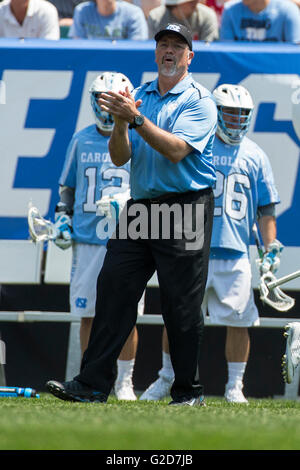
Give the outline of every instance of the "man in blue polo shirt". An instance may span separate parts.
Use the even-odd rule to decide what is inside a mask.
[[[158,78],[151,83],[146,83],[131,94],[128,88],[120,93],[102,93],[99,102],[102,109],[112,114],[115,124],[109,143],[109,151],[114,164],[120,167],[131,159],[131,198],[120,217],[119,228],[108,243],[105,261],[98,279],[96,313],[88,347],[83,357],[80,374],[71,381],[62,383],[51,381],[47,383],[48,390],[59,398],[78,401],[106,401],[113,384],[113,366],[126,340],[136,321],[136,307],[151,276],[156,270],[160,287],[163,319],[168,333],[170,353],[175,375],[175,379],[171,391],[172,405],[204,405],[203,390],[199,380],[198,363],[204,324],[201,309],[206,284],[214,205],[213,186],[216,180],[215,169],[212,162],[212,149],[217,121],[217,109],[210,92],[194,81],[188,72],[193,56],[191,33],[181,24],[170,24],[156,34],[155,60],[158,67]],[[140,234],[133,228],[141,225]],[[160,212],[166,217],[153,217]],[[127,232],[124,237],[124,218]]]

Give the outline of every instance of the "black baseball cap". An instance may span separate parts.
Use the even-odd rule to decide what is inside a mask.
[[[190,31],[183,25],[178,23],[169,23],[168,25],[161,30],[157,32],[154,38],[155,39],[157,43],[163,35],[171,33],[177,34],[179,36],[188,44],[190,50],[192,50],[192,35]]]

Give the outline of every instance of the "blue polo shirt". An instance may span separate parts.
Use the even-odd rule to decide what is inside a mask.
[[[133,128],[129,133],[132,145],[131,166],[131,195],[133,199],[153,198],[168,192],[176,192],[180,193],[193,190],[197,191],[213,186],[216,180],[215,168],[212,159],[212,148],[215,134],[217,119],[217,110],[213,97],[209,91],[193,80],[191,73],[162,97],[158,89],[158,79],[143,85],[135,90],[135,99],[141,99],[142,101],[139,111],[160,128],[175,135],[188,143],[192,148],[191,153],[177,163],[173,163],[146,143]]]

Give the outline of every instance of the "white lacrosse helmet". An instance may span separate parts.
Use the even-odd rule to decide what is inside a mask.
[[[100,106],[98,104],[99,93],[103,92],[112,91],[116,92],[125,91],[126,86],[132,92],[133,86],[129,79],[125,75],[121,73],[105,72],[95,78],[89,89],[91,101],[91,105],[95,116],[96,124],[100,130],[108,132],[112,131],[114,123],[112,115],[107,112],[101,110]]]
[[[247,89],[240,85],[223,84],[219,86],[214,90],[213,95],[215,99],[218,111],[218,120],[217,133],[225,143],[232,145],[238,145],[242,140],[246,133],[248,132],[254,106],[251,96]]]

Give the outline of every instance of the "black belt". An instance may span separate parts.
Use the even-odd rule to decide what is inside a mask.
[[[173,197],[177,197],[184,194],[188,194],[187,193],[169,192],[171,193],[166,193],[161,195],[154,198],[147,199],[147,201],[151,202],[152,203],[159,203],[169,199]]]
[[[174,197],[183,197],[187,195],[194,195],[198,193],[204,193],[202,194],[213,190],[210,188],[204,188],[204,189],[196,191],[178,192],[170,192],[153,198],[145,199],[143,200],[152,203],[159,203],[167,200]]]
[[[160,203],[164,201],[168,200],[174,197],[180,197],[191,194],[200,193],[206,193],[204,192],[212,191],[212,188],[204,188],[204,189],[196,191],[178,192],[171,192],[163,194],[162,195],[151,198],[146,198],[134,200],[134,202],[149,203]]]

